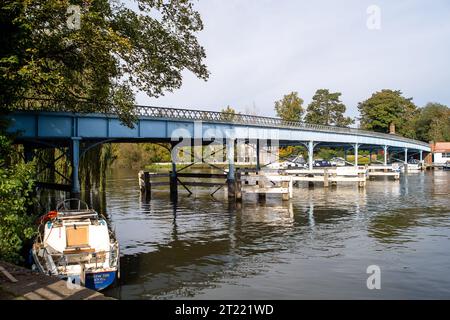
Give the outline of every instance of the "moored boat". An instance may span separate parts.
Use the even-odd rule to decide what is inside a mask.
[[[32,248],[32,255],[35,266],[40,272],[51,275],[55,275],[74,283],[78,283],[94,290],[101,290],[111,285],[119,275],[119,246],[114,234],[108,225],[106,220],[93,209],[89,209],[86,203],[77,199],[69,199],[59,203],[55,211],[51,211],[39,219],[39,232]]]

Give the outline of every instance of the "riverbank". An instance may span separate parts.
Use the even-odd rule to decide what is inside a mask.
[[[0,261],[0,299],[3,300],[112,300],[113,298],[105,296],[101,293],[82,287],[68,286],[66,281],[61,280],[57,277],[36,273],[28,269],[8,263]]]

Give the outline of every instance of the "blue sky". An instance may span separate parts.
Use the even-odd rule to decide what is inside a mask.
[[[207,54],[206,63],[211,73],[209,81],[205,82],[185,71],[182,88],[157,99],[148,97],[141,93],[137,95],[137,103],[165,106],[211,110],[219,110],[229,104],[240,112],[249,112],[273,117],[274,102],[291,91],[297,91],[307,105],[318,87],[342,92],[342,99],[347,106],[347,115],[357,116],[357,103],[369,97],[373,92],[386,88],[399,89],[408,97],[413,97],[416,104],[422,106],[430,100],[450,105],[450,2],[442,0],[418,1],[411,0],[379,1],[351,1],[223,0],[201,0],[194,3],[202,17],[205,29],[197,35]],[[381,30],[371,30],[367,28],[367,8],[371,5],[377,5],[381,11]]]

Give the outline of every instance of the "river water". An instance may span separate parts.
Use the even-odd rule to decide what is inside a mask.
[[[180,187],[180,195],[177,203],[170,202],[167,190],[154,190],[151,202],[141,202],[138,189],[136,171],[116,170],[108,176],[106,193],[102,197],[105,209],[115,229],[121,248],[121,279],[117,285],[104,293],[122,299],[279,299],[450,298],[450,172],[439,171],[406,174],[398,181],[384,179],[368,182],[366,188],[359,190],[357,186],[344,184],[331,188],[316,187],[311,189],[306,186],[295,188],[293,199],[284,203],[278,195],[268,196],[264,202],[253,195],[245,195],[242,204],[229,203],[224,192],[219,191],[213,199],[205,189],[194,189],[194,194],[190,196]],[[381,289],[368,290],[367,285],[367,268],[370,264],[380,267]]]

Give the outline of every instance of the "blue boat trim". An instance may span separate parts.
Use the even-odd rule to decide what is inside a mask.
[[[116,276],[116,271],[107,271],[105,272],[100,272],[86,273],[85,278],[85,287],[86,287],[93,290],[102,290],[114,283]]]

